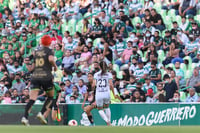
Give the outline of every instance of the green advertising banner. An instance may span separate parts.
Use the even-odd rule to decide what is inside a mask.
[[[200,105],[198,104],[177,104],[171,103],[173,104],[113,104],[110,106],[111,108],[112,119],[111,122],[113,126],[142,126],[163,125],[200,125]],[[68,120],[74,119],[75,120],[81,125],[89,125],[89,122],[85,113],[82,112],[81,105],[76,104],[78,105],[68,105]],[[106,124],[101,118],[96,109],[92,111],[92,112],[94,119],[95,125],[106,125]]]
[[[169,103],[163,104],[148,104],[143,103],[139,104],[112,104],[110,105],[112,117],[111,115],[111,122],[113,126],[142,126],[163,125],[177,126],[180,125],[200,125],[200,104],[183,104],[175,103],[167,104]],[[69,120],[76,120],[78,123],[78,125],[88,126],[90,123],[86,115],[81,107],[81,104],[61,104],[60,109],[62,120],[59,124],[62,125],[67,125]],[[19,105],[0,105],[0,124],[20,124],[21,117],[23,116],[24,110],[25,105]],[[36,117],[37,114],[40,110],[42,106],[40,105],[34,105],[31,113],[29,119],[31,125],[36,125],[40,124]],[[107,125],[101,118],[99,114],[97,109],[93,109],[92,112],[95,124],[96,125]],[[48,120],[48,124],[54,124],[51,119],[51,115],[49,115]]]

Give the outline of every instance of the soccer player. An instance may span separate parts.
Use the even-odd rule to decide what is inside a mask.
[[[47,124],[47,122],[44,117],[43,114],[49,107],[50,106],[53,99],[54,92],[53,87],[53,79],[52,81],[53,76],[51,72],[53,67],[55,72],[57,69],[57,67],[54,60],[54,56],[53,52],[49,47],[51,43],[51,37],[48,35],[44,35],[41,39],[41,41],[42,47],[35,51],[34,56],[34,69],[31,80],[31,84],[30,99],[25,108],[25,112],[23,118],[22,116],[21,122],[25,125],[29,125],[28,117],[32,107],[35,102],[36,98],[37,99],[40,89],[43,89],[45,92],[46,90],[47,98],[42,108],[41,112],[39,112],[37,116],[43,124]]]
[[[96,73],[95,72],[94,79],[94,85],[92,86],[96,86],[96,94],[95,96],[97,108],[99,111],[99,113],[102,118],[107,124],[107,125],[111,125],[111,112],[109,107],[110,101],[110,89],[115,97],[115,98],[117,97],[114,92],[114,89],[112,81],[112,74],[106,71],[108,70],[106,63],[102,61],[101,63],[100,61],[100,69],[102,70]],[[104,111],[105,109],[105,113]]]
[[[83,109],[86,113],[89,120],[91,124],[92,127],[94,124],[94,123],[91,111],[96,108],[95,95],[95,86],[93,86],[94,84],[93,85],[94,80],[93,75],[92,73],[88,73],[88,81],[89,81],[87,85],[87,94],[86,92],[85,96],[82,106]],[[87,99],[89,99],[87,100],[91,103],[85,107],[84,106]]]
[[[60,101],[61,95],[61,90],[60,86],[56,83],[54,83],[54,88],[53,86],[54,90],[54,93],[53,100],[49,108],[49,109],[46,110],[44,114],[44,117],[47,118],[47,117],[51,110],[52,110],[52,118],[54,121],[55,125],[57,125],[58,124],[56,119],[56,115],[59,107],[58,106]]]

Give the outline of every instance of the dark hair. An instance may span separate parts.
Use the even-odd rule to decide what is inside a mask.
[[[65,83],[63,82],[61,82],[60,85],[61,86],[65,85]]]
[[[157,13],[157,12],[154,8],[152,9],[150,10],[153,11]]]
[[[89,71],[88,76],[91,75],[93,76],[94,74],[90,72]]]
[[[149,12],[150,14],[150,10],[149,9],[145,9],[145,12]]]
[[[116,71],[112,70],[114,71],[111,71],[112,75],[117,75]]]
[[[165,74],[163,78],[163,80],[170,79],[170,76],[167,74]]]
[[[156,60],[152,60],[151,65],[152,65],[156,66],[157,65],[157,61]]]
[[[173,69],[174,68],[168,67],[167,66],[167,70],[172,71]]]
[[[101,75],[105,74],[107,72],[107,68],[108,68],[106,63],[103,61],[101,61],[99,65],[100,65],[101,71],[102,69]]]
[[[95,18],[95,22],[96,20],[98,24],[101,25],[102,25],[102,24],[99,18]]]

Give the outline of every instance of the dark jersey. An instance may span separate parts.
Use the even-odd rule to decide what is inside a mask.
[[[33,80],[37,79],[38,81],[38,79],[45,80],[51,80],[53,76],[52,76],[51,72],[52,70],[52,66],[48,59],[48,58],[50,55],[54,55],[52,50],[47,47],[43,47],[41,48],[35,52],[35,55],[34,60],[35,66],[32,77]]]
[[[88,99],[88,101],[92,104],[94,101],[95,103],[95,90],[92,89],[92,85],[89,83],[87,85]]]

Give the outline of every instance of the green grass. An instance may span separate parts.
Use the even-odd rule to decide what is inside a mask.
[[[4,125],[0,126],[0,132],[3,133],[199,133],[200,131],[200,127],[198,126],[184,126],[180,127],[174,126],[161,126],[143,127],[106,127],[102,126],[90,127],[77,127],[59,126],[31,126],[27,127],[23,126],[2,126]]]

